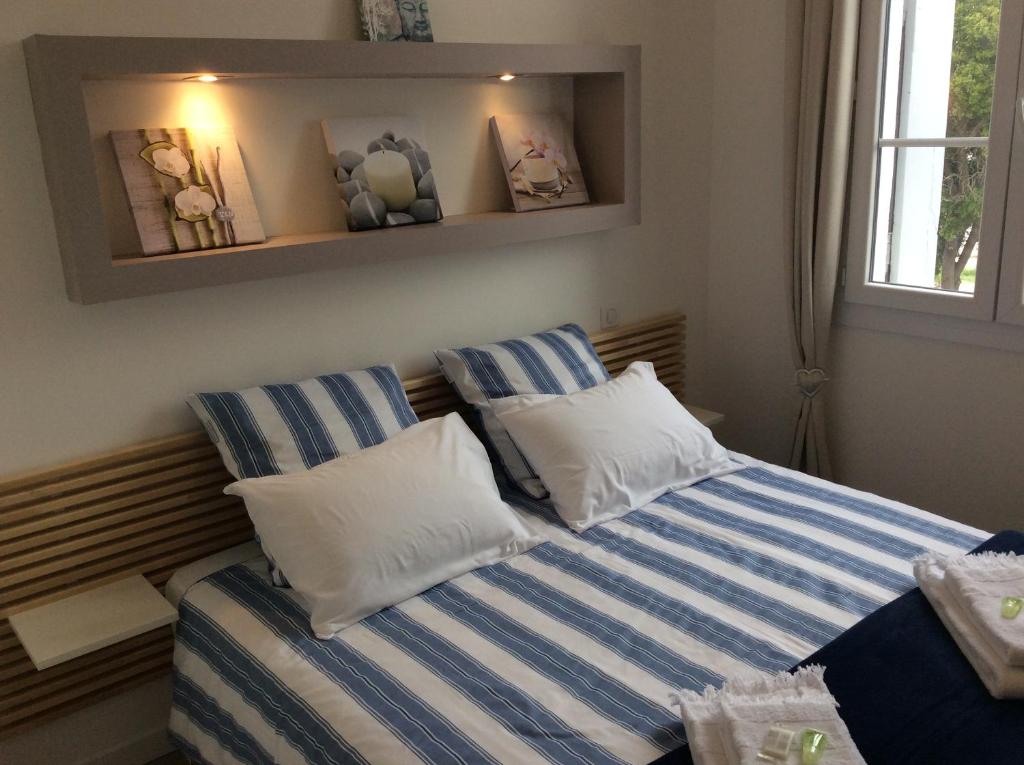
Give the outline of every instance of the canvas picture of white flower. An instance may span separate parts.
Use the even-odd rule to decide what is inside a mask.
[[[412,117],[327,118],[321,122],[329,163],[349,230],[355,231],[436,222],[443,218],[433,169],[420,122]]]
[[[142,255],[157,255],[263,242],[265,236],[235,137],[232,128],[195,129],[181,128],[114,131],[110,134],[132,215],[139,235]]]
[[[490,123],[509,186],[515,211],[520,212],[589,203],[589,198],[571,135],[560,116],[553,114],[527,114],[523,115],[497,115],[492,117]]]

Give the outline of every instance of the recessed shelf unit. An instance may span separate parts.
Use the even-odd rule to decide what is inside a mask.
[[[410,44],[328,41],[56,36],[35,35],[23,41],[43,158],[69,299],[85,304],[367,263],[491,247],[621,227],[640,223],[640,47],[450,43]],[[270,236],[266,243],[160,256],[113,258],[106,222],[82,82],[88,80],[181,80],[204,71],[240,78],[390,79],[429,78],[436,79],[489,78],[506,71],[525,76],[572,78],[572,112],[576,145],[592,204],[519,214],[499,211],[449,216],[439,223],[365,232],[334,231]]]

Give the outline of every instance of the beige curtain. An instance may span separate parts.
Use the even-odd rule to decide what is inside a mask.
[[[796,381],[802,400],[790,460],[792,467],[827,478],[831,477],[822,389],[828,379],[828,346],[845,216],[859,22],[859,0],[802,0],[803,11],[796,158],[792,265],[792,295],[795,348]]]

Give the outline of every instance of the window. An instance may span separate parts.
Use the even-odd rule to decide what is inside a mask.
[[[1017,192],[1010,170],[1014,159],[1017,175],[1024,173],[1024,138],[1018,138],[1020,149],[1013,148],[1024,19],[1024,0],[865,0],[863,10],[846,287],[847,301],[990,321],[997,316],[997,297],[1024,306],[1024,280],[1011,274],[1021,257],[1020,243],[1024,229],[1005,237],[1008,194],[1018,193],[1024,205],[1024,183]],[[1024,226],[1011,211],[1014,226]],[[1018,289],[1006,287],[1016,277]]]

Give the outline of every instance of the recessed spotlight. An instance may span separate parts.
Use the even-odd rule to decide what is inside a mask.
[[[209,83],[217,82],[221,78],[216,75],[207,73],[186,77],[185,80],[198,82]]]
[[[501,81],[508,82],[513,80],[516,78],[516,74],[506,73],[498,76],[498,79],[503,80]]]

